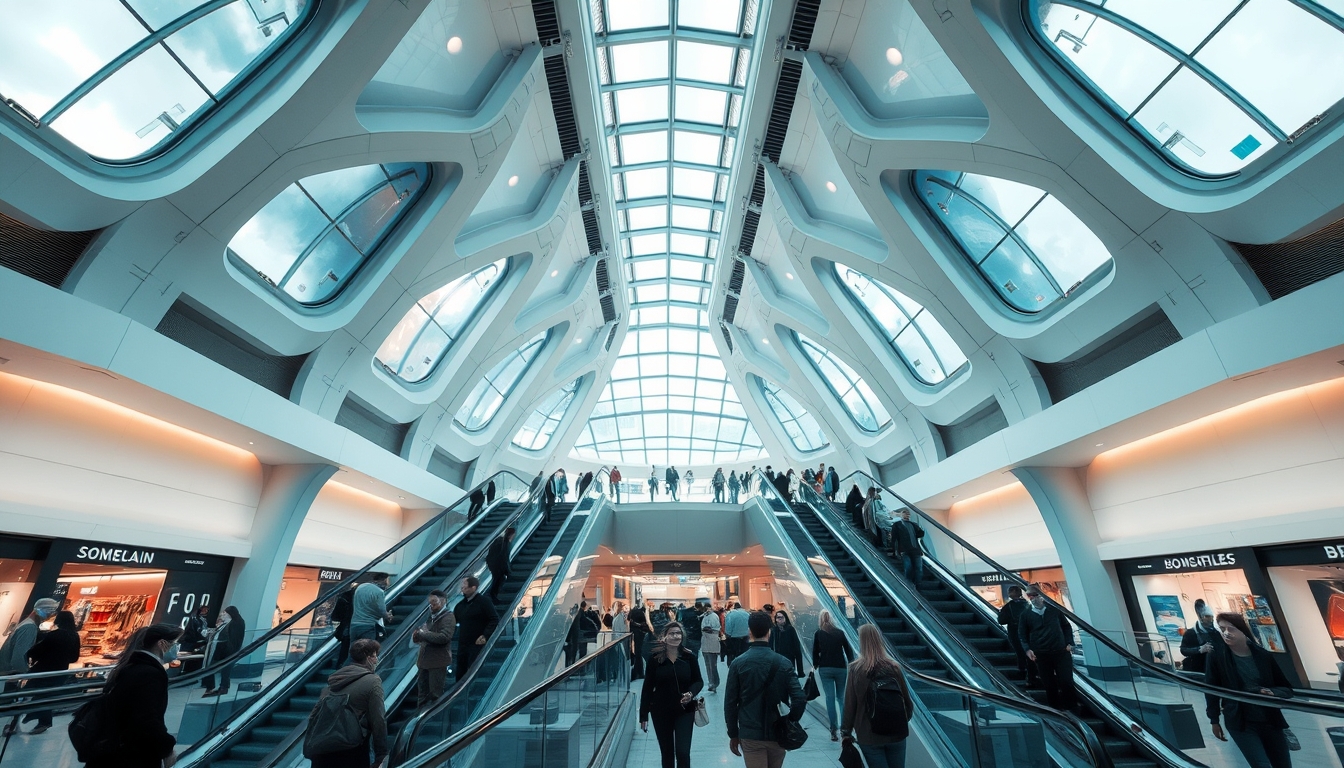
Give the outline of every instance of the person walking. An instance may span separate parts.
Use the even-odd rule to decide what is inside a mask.
[[[693,491],[693,484],[695,480],[694,470],[688,470],[685,476],[686,488],[689,497]]]
[[[385,573],[378,572],[370,574],[371,580],[356,587],[352,600],[351,632],[350,636],[351,642],[361,639],[379,640],[383,630],[383,621],[392,621],[393,615],[387,606],[385,593],[390,584],[390,577]]]
[[[484,508],[485,502],[485,495],[482,489],[478,487],[470,493],[470,504],[467,517],[468,522],[472,521]]]
[[[1206,671],[1207,661],[1221,639],[1219,630],[1216,624],[1214,611],[1206,605],[1202,604],[1197,606],[1198,621],[1182,635],[1180,650],[1183,655],[1182,668],[1185,672],[1202,673]]]
[[[665,473],[665,480],[669,497],[673,501],[679,501],[678,487],[680,479],[680,475],[674,466],[669,465]]]
[[[630,631],[632,635],[632,667],[631,680],[637,680],[643,679],[645,674],[643,651],[644,642],[651,630],[645,607],[641,604],[637,604],[630,610],[628,618]]]
[[[677,621],[682,624],[684,635],[683,646],[697,655],[701,653],[702,640],[701,619],[706,607],[698,603],[688,607],[680,609]]]
[[[739,478],[735,470],[731,471],[727,480],[727,486],[730,503],[735,505],[739,503],[739,494],[742,487],[742,483]]]
[[[1211,686],[1281,698],[1292,698],[1293,688],[1271,653],[1257,644],[1243,615],[1229,612],[1216,614],[1216,622],[1223,644],[1208,656],[1204,680]],[[1243,703],[1209,694],[1206,698],[1206,710],[1214,737],[1224,742],[1230,737],[1252,768],[1291,768],[1291,756],[1286,734],[1288,724],[1280,708]],[[1220,722],[1220,715],[1225,719],[1226,733]]]
[[[786,752],[775,739],[773,726],[779,717],[778,708],[781,703],[787,703],[789,708],[788,718],[796,722],[803,717],[807,702],[789,661],[770,650],[771,617],[763,612],[751,613],[748,620],[750,641],[748,649],[729,666],[724,693],[724,715],[732,754],[743,757],[746,768],[781,768]]]
[[[888,654],[881,632],[872,623],[859,627],[859,658],[849,665],[845,690],[841,729],[843,741],[856,741],[868,768],[904,768],[909,721],[913,714],[913,704],[900,664]]]
[[[611,485],[614,503],[621,504],[621,489],[622,475],[619,468],[613,467],[609,474],[609,481]]]
[[[103,728],[115,736],[119,746],[113,756],[78,756],[87,768],[170,768],[176,760],[175,739],[164,722],[168,703],[168,676],[164,666],[177,658],[181,627],[160,623],[137,629],[130,638],[107,679],[102,710],[108,716]]]
[[[839,490],[840,479],[834,467],[834,465],[828,468],[823,488],[824,493],[829,501],[835,503],[835,497]]]
[[[893,553],[901,563],[904,576],[914,588],[918,590],[922,577],[922,562],[923,554],[920,541],[926,533],[921,526],[911,518],[910,508],[902,508],[900,519],[891,525],[891,535]]]
[[[715,693],[720,683],[720,678],[717,666],[722,650],[722,627],[720,618],[717,612],[713,610],[707,610],[700,619],[701,639],[701,652],[704,662],[709,694]]]
[[[789,660],[796,669],[796,676],[800,679],[804,677],[803,654],[800,638],[786,611],[778,610],[773,613],[774,621],[770,638],[770,643],[772,650]]]
[[[350,663],[330,674],[327,686],[321,693],[315,709],[323,707],[322,700],[333,695],[349,696],[348,703],[366,732],[363,743],[346,750],[318,755],[311,758],[312,768],[365,768],[381,766],[389,751],[387,722],[382,681],[376,673],[381,646],[378,641],[366,638],[353,641],[350,650]]]
[[[713,499],[715,503],[724,503],[724,494],[726,483],[726,479],[721,468],[717,468],[712,478],[711,482],[713,491]]]
[[[486,556],[486,564],[491,576],[491,586],[489,590],[489,596],[492,603],[497,603],[499,590],[510,575],[510,551],[511,543],[516,534],[515,526],[509,526],[488,548]]]
[[[1030,610],[1030,605],[1023,596],[1023,591],[1020,586],[1014,585],[1008,588],[1008,600],[1000,609],[997,619],[998,623],[1006,627],[1009,642],[1017,657],[1018,667],[1024,681],[1024,687],[1039,686],[1034,664],[1027,657],[1019,632],[1019,626],[1023,613]]]
[[[648,490],[649,492],[650,502],[654,501],[657,494],[659,482],[656,475],[656,470],[651,470],[651,473],[647,481]]]
[[[704,686],[698,663],[693,651],[685,647],[683,626],[676,621],[665,626],[651,655],[646,678],[641,690],[639,723],[641,730],[647,733],[648,721],[652,717],[656,737],[660,748],[662,768],[689,768],[691,742],[694,729],[695,698]]]
[[[726,614],[723,621],[726,638],[726,661],[730,666],[735,659],[746,651],[749,640],[749,612],[744,609],[740,602],[735,602],[732,607]]]
[[[585,495],[593,480],[593,473],[590,471],[585,473],[579,478],[576,496],[576,501],[581,500]]]
[[[854,527],[861,530],[864,528],[863,509],[865,499],[857,484],[853,484],[845,500],[845,509],[847,517],[851,520]]]
[[[245,624],[238,609],[234,606],[227,606],[220,614],[208,642],[206,658],[206,664],[216,664],[241,650],[245,642],[246,630]],[[225,665],[220,671],[218,688],[214,686],[215,676],[211,674],[204,679],[208,689],[203,696],[219,696],[228,692],[231,681],[231,674],[236,662]]]
[[[557,501],[564,502],[569,491],[569,484],[565,470],[561,469],[556,472],[554,477],[555,481],[555,498]]]
[[[74,614],[69,611],[60,611],[54,616],[54,629],[40,634],[35,644],[27,651],[28,671],[34,673],[65,671],[79,659],[81,639],[76,628]],[[37,725],[30,733],[35,735],[46,732],[52,726],[53,714],[51,710],[43,710],[25,715],[24,722],[36,721]],[[28,691],[57,687],[72,681],[63,676],[30,679],[26,687]]]
[[[36,601],[29,615],[17,624],[6,641],[0,648],[0,673],[7,676],[28,673],[28,652],[37,641],[39,632],[39,625],[54,616],[61,605],[53,598],[41,598]],[[6,691],[16,690],[18,683],[6,683]]]
[[[485,493],[486,497],[486,505],[493,504],[497,492],[494,480],[493,479],[488,482]]]
[[[753,464],[749,472],[744,473],[741,478],[743,493],[749,496],[751,493],[751,485],[753,477],[757,474],[757,467]]]
[[[847,665],[854,660],[854,653],[844,634],[835,624],[831,613],[825,609],[819,615],[819,628],[813,637],[812,656],[812,665],[818,677],[818,683],[826,699],[826,705],[831,741],[838,741],[837,707],[843,707],[846,691]]]
[[[462,580],[460,588],[463,597],[453,609],[454,619],[458,626],[457,639],[457,661],[454,667],[456,680],[461,682],[498,624],[498,616],[495,606],[488,596],[479,594],[479,580],[473,576],[467,576]]]
[[[353,597],[358,585],[351,584],[344,589],[337,598],[329,619],[336,626],[334,634],[338,641],[338,647],[337,664],[342,666],[348,657],[349,648],[351,641],[351,622],[353,615]]]
[[[429,614],[425,621],[412,635],[412,642],[418,644],[416,692],[418,708],[423,711],[443,695],[448,668],[452,662],[451,644],[456,629],[454,613],[447,608],[448,595],[441,590],[436,589],[431,591],[427,599]]]
[[[1018,629],[1022,644],[1029,660],[1035,663],[1042,686],[1046,692],[1048,706],[1057,709],[1073,709],[1076,699],[1073,678],[1072,640],[1073,636],[1072,627],[1060,609],[1047,603],[1038,586],[1032,584],[1027,590],[1026,595],[1031,604],[1030,609],[1022,612]]]

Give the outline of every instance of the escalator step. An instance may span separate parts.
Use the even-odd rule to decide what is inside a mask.
[[[270,726],[264,726],[253,729],[248,740],[255,742],[265,742],[273,745],[279,743],[288,736],[293,729],[292,727]]]
[[[279,711],[272,713],[269,719],[273,723],[286,726],[291,729],[294,726],[307,721],[309,713],[305,712],[291,711]]]
[[[290,698],[286,703],[286,709],[290,711],[302,712],[306,714],[311,712],[316,705],[318,700],[318,696],[296,696]]]
[[[278,740],[272,743],[252,742],[242,742],[231,747],[228,751],[228,758],[235,760],[250,760],[256,762],[260,761],[273,751],[278,743]]]

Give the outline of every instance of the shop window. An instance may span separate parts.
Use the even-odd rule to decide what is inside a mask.
[[[468,328],[507,271],[508,259],[501,259],[460,277],[423,298],[410,309],[376,352],[376,362],[391,375],[406,383],[418,383],[428,378],[439,362]]]
[[[94,158],[107,162],[132,162],[150,157],[187,133],[224,102],[288,42],[310,17],[318,4],[312,0],[236,0],[232,2],[125,0],[82,0],[78,2],[42,2],[13,6],[6,16],[5,44],[0,47],[0,91],[7,105],[41,131],[49,128]]]
[[[865,432],[875,433],[886,427],[891,421],[890,416],[869,385],[851,367],[817,343],[800,334],[795,334],[795,340],[815,370],[825,382],[856,426]]]
[[[797,450],[804,453],[810,453],[829,446],[828,442],[815,417],[811,414],[795,399],[776,385],[756,376],[752,376],[766,402]]]
[[[539,334],[501,361],[478,382],[456,414],[455,419],[466,431],[478,431],[484,429],[489,423],[543,348],[549,335],[547,331]]]
[[[1207,178],[1235,174],[1277,146],[1289,144],[1320,121],[1344,95],[1344,8],[1332,3],[1291,0],[1214,0],[1202,3],[1098,3],[1081,0],[1026,0],[1033,32],[1048,52],[1111,113],[1169,163],[1186,172]]]
[[[272,288],[304,307],[320,306],[334,299],[376,252],[380,245],[420,198],[430,177],[430,167],[425,163],[369,165],[343,169],[308,177],[289,186],[258,212],[232,237],[227,250],[229,256]]]
[[[538,451],[547,447],[577,395],[583,379],[580,377],[548,396],[537,409],[533,411],[512,439],[512,444],[525,450]]]
[[[988,176],[960,172],[920,170],[911,175],[915,194],[985,281],[1010,308],[1025,314],[1038,314],[1105,274],[1112,264],[1111,255],[1095,234],[1054,196],[1032,186]]]
[[[115,658],[123,652],[131,634],[137,629],[152,623],[168,572],[164,570],[129,568],[116,566],[71,563],[64,566],[57,580],[58,589],[65,589],[66,600],[64,609],[73,612],[81,640],[80,655],[82,659],[104,664],[104,658]]]
[[[840,282],[874,328],[886,341],[915,379],[926,386],[938,386],[968,365],[967,358],[937,319],[921,305],[893,288],[837,262],[834,267]]]

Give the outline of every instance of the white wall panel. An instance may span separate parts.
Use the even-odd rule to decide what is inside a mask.
[[[1031,496],[1021,483],[1014,482],[1009,485],[954,503],[948,511],[947,526],[989,557],[1011,569],[1057,565],[1060,561],[1050,534]],[[966,565],[967,572],[977,572],[985,570],[970,563]]]
[[[400,540],[402,533],[402,509],[396,504],[333,480],[328,482],[318,494],[298,534],[289,562],[346,568],[359,568]]]

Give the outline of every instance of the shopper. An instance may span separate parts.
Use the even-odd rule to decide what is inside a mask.
[[[796,677],[804,678],[803,653],[800,638],[786,611],[778,610],[773,613],[774,625],[771,632],[770,641],[772,650],[789,660],[796,669]]]
[[[1221,640],[1219,630],[1216,624],[1214,611],[1201,603],[1197,608],[1198,621],[1182,635],[1180,650],[1183,655],[1182,668],[1185,672],[1205,673],[1207,665],[1207,660]]]
[[[679,501],[679,494],[678,492],[680,479],[680,475],[674,466],[669,465],[668,469],[665,472],[665,479],[667,486],[667,491],[669,496],[672,501]]]
[[[453,609],[454,618],[458,626],[457,639],[457,659],[455,667],[456,680],[462,681],[481,650],[498,625],[498,616],[495,606],[488,596],[479,594],[479,580],[473,576],[468,576],[462,580],[460,588],[463,597]]]
[[[593,473],[589,470],[581,476],[578,482],[576,494],[576,502],[582,499],[591,485],[593,480]]]
[[[561,502],[565,501],[570,488],[565,470],[561,469],[557,471],[556,492],[556,499]]]
[[[41,598],[36,601],[31,612],[14,627],[9,637],[0,648],[0,673],[7,676],[28,673],[28,652],[37,640],[40,624],[48,620],[59,610],[60,604],[52,598]],[[18,688],[16,683],[6,683],[6,691]]]
[[[1022,612],[1019,622],[1019,637],[1029,660],[1035,663],[1042,686],[1046,692],[1048,706],[1057,709],[1071,709],[1075,707],[1076,697],[1073,679],[1072,628],[1068,620],[1058,607],[1046,603],[1044,596],[1035,584],[1027,588],[1026,595],[1031,604],[1030,609]]]
[[[833,465],[828,469],[823,489],[828,500],[833,503],[835,502],[835,497],[839,490],[840,479]]]
[[[866,624],[859,627],[859,658],[849,665],[841,726],[842,739],[856,741],[869,768],[903,768],[905,764],[905,741],[908,736],[908,724],[914,708],[901,667],[888,653],[880,632],[874,624]]]
[[[1039,685],[1034,664],[1027,657],[1019,632],[1019,626],[1022,614],[1030,609],[1030,605],[1023,596],[1023,591],[1020,586],[1014,585],[1008,588],[1008,600],[1000,609],[997,619],[998,623],[1005,626],[1009,643],[1017,657],[1018,668],[1023,677],[1025,687],[1034,687]]]
[[[440,590],[436,589],[431,591],[427,599],[429,614],[425,621],[412,635],[412,642],[420,645],[417,660],[417,701],[419,709],[423,710],[443,695],[447,671],[452,662],[451,644],[455,631],[455,616],[447,607],[447,594]]]
[[[739,494],[742,487],[742,484],[735,470],[731,471],[727,480],[727,486],[729,498],[729,503],[735,505],[739,503]]]
[[[920,542],[925,534],[923,528],[912,519],[910,508],[902,508],[900,519],[891,525],[891,536],[893,553],[902,565],[903,574],[913,588],[918,589],[922,578],[922,560],[923,554]]]
[[[645,674],[643,650],[645,639],[651,631],[646,609],[642,604],[636,603],[630,612],[628,617],[629,625],[632,636],[632,669],[631,680],[637,680],[643,679]]]
[[[543,485],[541,503],[543,520],[549,520],[553,508],[556,500],[557,482],[557,476],[554,472],[546,481]]]
[[[489,590],[489,596],[492,603],[498,602],[498,593],[510,574],[510,551],[511,543],[516,534],[515,526],[508,526],[502,535],[495,539],[488,548],[486,556],[486,564],[491,576],[491,586]]]
[[[486,504],[488,505],[493,504],[497,492],[494,480],[493,479],[488,482],[486,489]]]
[[[481,488],[477,487],[471,493],[469,497],[470,503],[467,518],[468,522],[472,521],[483,509],[485,504],[485,494]]]
[[[1210,685],[1239,692],[1286,698],[1293,696],[1291,684],[1271,654],[1257,644],[1244,617],[1237,613],[1218,613],[1215,620],[1223,642],[1208,656],[1204,679]],[[1288,724],[1280,708],[1245,703],[1206,694],[1206,713],[1210,720],[1213,736],[1224,742],[1229,735],[1252,768],[1291,768],[1291,758],[1286,733]],[[1226,734],[1220,722],[1220,715],[1226,719]]]
[[[654,501],[657,494],[659,482],[656,475],[656,470],[651,470],[651,473],[647,481],[648,490],[649,492],[650,502]]]
[[[679,610],[677,621],[682,624],[684,635],[683,646],[697,655],[701,653],[702,640],[701,619],[706,607],[697,603]]]
[[[640,729],[647,733],[649,720],[651,715],[660,750],[662,768],[689,768],[691,742],[694,726],[695,699],[703,687],[699,664],[693,652],[684,646],[684,631],[681,624],[673,622],[665,626],[649,660],[649,665],[640,699]]]
[[[338,665],[343,665],[348,657],[349,648],[351,641],[351,620],[353,616],[353,600],[357,585],[351,584],[346,587],[337,598],[330,616],[330,621],[336,625],[334,634],[338,641],[338,654],[336,660]]]
[[[80,758],[87,768],[146,768],[171,767],[176,760],[175,739],[166,728],[165,717],[168,704],[168,676],[163,666],[176,659],[181,630],[178,626],[160,623],[138,629],[131,636],[108,677],[102,711],[107,715],[106,736],[115,738],[120,745],[114,756],[90,759]]]
[[[722,650],[722,627],[721,620],[717,612],[713,610],[707,610],[700,619],[701,641],[701,652],[704,662],[709,694],[715,693],[720,683],[719,671],[717,666]]]
[[[740,602],[735,602],[724,618],[724,633],[726,637],[726,646],[725,650],[727,663],[731,665],[735,659],[746,651],[749,640],[749,612],[744,609]]]
[[[713,501],[716,503],[723,503],[726,480],[722,468],[718,468],[712,477]]]
[[[240,651],[245,643],[246,627],[239,611],[235,606],[228,606],[220,614],[209,639],[206,660],[206,665],[217,664]],[[209,675],[204,679],[208,689],[203,696],[219,696],[228,692],[235,661],[224,665],[219,671],[219,687],[214,686],[215,675]]]
[[[181,652],[187,654],[197,654],[206,643],[209,626],[208,621],[209,606],[202,605],[189,618],[179,643]]]
[[[870,487],[863,508],[863,527],[873,539],[876,546],[881,549],[885,549],[883,531],[888,529],[889,524],[887,508],[881,498],[881,490],[876,487]]]
[[[724,714],[732,754],[744,757],[746,768],[781,768],[786,752],[775,739],[773,727],[778,717],[778,704],[787,703],[789,707],[788,719],[798,722],[806,710],[806,700],[789,661],[770,650],[771,617],[763,612],[751,613],[748,620],[750,643],[747,651],[730,664],[725,685]]]
[[[614,503],[621,504],[621,490],[622,474],[618,468],[613,467],[609,474],[609,481],[611,486]]]
[[[312,768],[365,768],[381,766],[389,751],[386,714],[382,681],[376,673],[381,645],[374,639],[359,639],[352,643],[350,651],[350,664],[332,673],[328,680],[328,686],[321,692],[317,708],[322,707],[322,700],[332,695],[348,695],[348,705],[354,712],[366,733],[364,743],[347,750],[312,757]]]
[[[385,593],[390,584],[390,577],[385,573],[378,572],[370,574],[371,581],[357,585],[352,599],[351,642],[361,639],[380,640],[384,629],[384,621],[390,621],[394,618],[386,603]]]
[[[53,629],[41,634],[36,643],[27,651],[27,658],[30,665],[28,671],[34,673],[46,673],[66,670],[79,659],[81,639],[76,628],[74,614],[69,611],[60,611],[55,616]],[[52,726],[52,713],[49,709],[25,715],[24,722],[36,721],[37,725],[30,733],[42,734]],[[27,691],[57,687],[72,681],[62,675],[31,679],[26,686]]]
[[[831,740],[838,741],[837,705],[843,706],[846,688],[847,665],[854,660],[854,653],[843,632],[835,626],[832,614],[824,609],[819,615],[819,628],[813,637],[812,664],[825,699]]]

